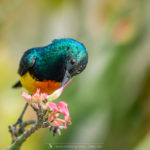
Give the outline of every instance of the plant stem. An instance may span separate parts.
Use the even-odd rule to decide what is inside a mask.
[[[26,131],[20,136],[16,139],[16,141],[9,146],[7,150],[19,150],[21,146],[27,139],[27,138],[31,136],[31,134],[32,134],[40,128],[41,128],[42,124],[42,122],[38,122],[38,120],[33,126]]]
[[[37,117],[37,121],[33,120],[29,120],[22,123],[23,127],[24,127],[28,126],[26,125],[35,124],[33,125],[26,131],[21,134],[23,135],[21,135],[17,137],[16,138],[14,142],[13,140],[13,143],[6,149],[9,150],[20,150],[20,149],[22,145],[27,139],[29,137],[36,131],[40,128],[44,127],[43,126],[43,119],[46,113],[46,110],[44,113],[40,108],[38,111],[36,110]],[[12,132],[11,133],[14,137],[14,132]]]

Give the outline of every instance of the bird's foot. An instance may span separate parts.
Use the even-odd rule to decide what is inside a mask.
[[[23,133],[25,130],[23,126],[23,122],[22,118],[19,118],[15,124],[13,125],[14,129],[14,132],[16,136],[19,134]]]
[[[55,136],[55,134],[61,135],[60,127],[56,126],[52,126],[48,129],[51,129],[49,130],[53,132],[53,136]]]

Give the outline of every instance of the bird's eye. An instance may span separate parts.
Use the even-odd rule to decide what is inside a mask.
[[[71,59],[70,63],[72,64],[72,65],[76,63],[76,58],[72,58],[74,59]]]

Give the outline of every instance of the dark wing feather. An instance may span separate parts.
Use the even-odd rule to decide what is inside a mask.
[[[28,72],[31,67],[33,67],[34,63],[35,63],[36,57],[34,55],[30,54],[26,53],[28,54],[25,53],[22,58],[20,62],[19,68],[18,71],[19,75],[23,76],[26,72]]]
[[[30,68],[34,65],[36,57],[33,57],[35,56],[30,53],[27,52],[29,51],[25,52],[25,53],[21,59],[18,71],[19,75],[22,76],[27,72],[28,72]],[[19,80],[17,83],[13,85],[13,88],[17,88],[22,87],[21,83]]]

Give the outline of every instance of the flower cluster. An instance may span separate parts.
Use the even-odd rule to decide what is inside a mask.
[[[57,105],[53,102],[48,103],[48,107],[50,110],[49,114],[48,119],[49,120],[51,121],[51,125],[54,126],[64,127],[65,130],[67,127],[67,121],[70,125],[71,123],[70,118],[70,114],[69,112],[67,103],[66,103],[62,101],[60,101]],[[64,115],[64,119],[62,119],[58,118],[60,114],[63,114]]]
[[[71,79],[67,84],[57,90],[53,93],[50,95],[49,95],[46,93],[40,93],[40,89],[37,89],[36,93],[35,93],[32,95],[30,95],[24,92],[21,92],[22,95],[27,102],[33,107],[38,110],[40,109],[48,111],[47,112],[47,116],[49,124],[52,126],[60,127],[66,129],[67,127],[67,123],[71,124],[70,118],[70,114],[69,112],[67,103],[62,101],[58,102],[57,106],[53,101],[52,103],[52,101],[58,98],[61,94],[66,86],[66,85],[70,83]],[[60,114],[61,114],[65,117],[62,119],[60,118]]]

